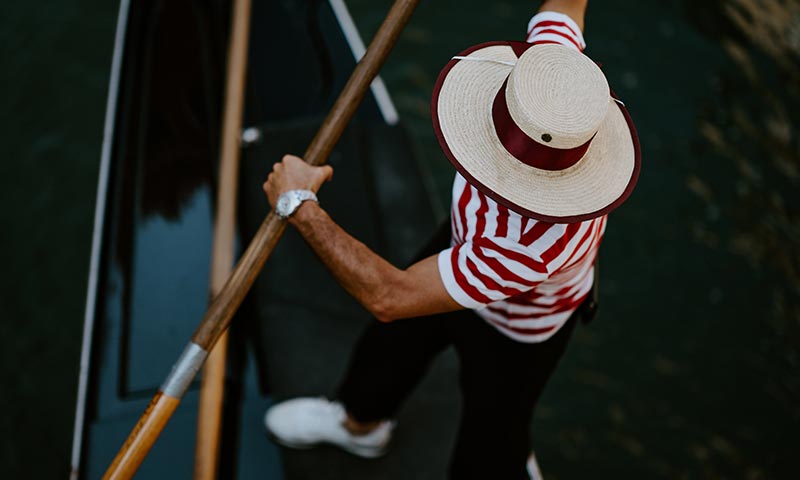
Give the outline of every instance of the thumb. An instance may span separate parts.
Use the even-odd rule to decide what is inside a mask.
[[[326,165],[321,167],[320,168],[321,176],[323,181],[328,181],[332,180],[333,173],[333,169],[330,165]]]

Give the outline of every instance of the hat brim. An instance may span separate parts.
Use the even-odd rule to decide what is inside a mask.
[[[541,170],[522,163],[505,150],[497,136],[491,116],[492,102],[512,68],[517,58],[510,45],[518,42],[501,41],[479,44],[457,55],[481,60],[475,61],[453,59],[442,69],[433,92],[431,106],[434,129],[441,146],[449,160],[470,184],[500,204],[522,215],[553,223],[573,223],[587,220],[606,214],[621,205],[630,195],[638,178],[641,160],[639,141],[634,125],[625,107],[609,97],[609,110],[585,155],[574,165],[562,171]]]

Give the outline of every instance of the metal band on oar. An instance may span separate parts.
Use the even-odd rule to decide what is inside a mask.
[[[186,348],[159,392],[153,398],[106,472],[104,478],[123,479],[132,477],[156,440],[179,403],[180,399],[220,336],[226,331],[233,316],[286,228],[286,223],[271,211],[261,225],[223,288],[213,301]],[[384,21],[304,155],[305,161],[314,166],[323,164],[332,150],[394,45],[400,33],[410,17],[419,0],[396,0]]]
[[[216,213],[215,217],[209,290],[212,299],[220,292],[233,269],[234,255],[236,204],[239,169],[240,142],[250,21],[251,0],[234,0],[227,64],[225,100],[225,106],[222,126]],[[194,468],[194,480],[211,480],[217,477],[227,349],[227,331],[219,339],[208,357],[203,373],[199,398],[198,415]]]

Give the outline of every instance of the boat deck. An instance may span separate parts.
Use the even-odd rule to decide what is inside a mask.
[[[141,414],[202,317],[206,308],[220,114],[227,8],[225,2],[193,3],[188,23],[180,2],[160,4],[156,0],[132,4],[127,23],[106,198],[96,303],[86,306],[94,325],[90,330],[91,365],[83,424],[80,431],[80,478],[99,478]],[[301,395],[332,395],[356,337],[369,319],[367,313],[339,287],[295,232],[289,228],[235,318],[232,326],[221,450],[220,478],[259,479],[347,478],[352,479],[443,478],[458,413],[454,355],[444,354],[401,413],[393,449],[385,458],[367,461],[326,446],[302,452],[279,449],[266,435],[262,422],[263,411],[274,401]],[[243,146],[240,170],[238,231],[240,251],[249,240],[269,210],[261,185],[272,165],[285,153],[302,154],[355,65],[353,51],[329,2],[256,2],[253,6],[245,126],[259,131],[260,140]],[[324,186],[319,200],[332,217],[349,232],[398,266],[407,264],[437,225],[426,183],[406,131],[386,115],[386,106],[369,94],[328,160],[335,170],[334,181]],[[138,472],[138,478],[189,478],[192,472],[199,382],[195,382]]]
[[[262,351],[260,362],[272,395],[277,400],[306,395],[334,395],[341,374],[349,357],[349,351],[359,333],[369,320],[369,315],[339,287],[298,235],[289,229],[249,297],[251,338]],[[356,124],[331,158],[335,170],[334,181],[324,186],[320,196],[322,205],[342,227],[397,265],[406,265],[433,232],[435,223],[420,177],[409,154],[403,129],[383,126],[365,128],[363,124]],[[393,449],[386,457],[376,460],[362,460],[329,446],[306,451],[281,450],[287,479],[322,478],[373,479],[443,478],[459,408],[456,393],[455,357],[449,353],[438,362],[402,411]],[[265,212],[265,202],[260,188],[252,187],[246,196],[243,224],[252,233]],[[243,178],[257,175],[265,162],[279,154],[274,146],[247,154]],[[307,141],[302,134],[295,137],[299,148]],[[275,135],[286,140],[292,133],[276,131]],[[260,424],[261,416],[249,419]]]

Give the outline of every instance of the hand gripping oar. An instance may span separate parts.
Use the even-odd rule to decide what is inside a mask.
[[[213,301],[200,324],[170,373],[133,429],[106,472],[103,479],[127,479],[132,477],[177,407],[183,395],[218,339],[227,329],[232,318],[286,228],[286,222],[270,212],[261,225],[223,288]],[[396,0],[384,21],[304,155],[305,159],[310,165],[323,165],[394,45],[400,33],[410,17],[419,0]]]
[[[234,251],[236,203],[238,180],[241,128],[250,21],[251,0],[234,0],[227,63],[225,102],[221,140],[216,214],[212,247],[210,279],[210,291],[212,299],[220,292],[233,269]],[[194,467],[194,480],[211,480],[217,478],[217,473],[224,392],[227,349],[227,331],[220,336],[211,352],[203,370],[198,409]]]

